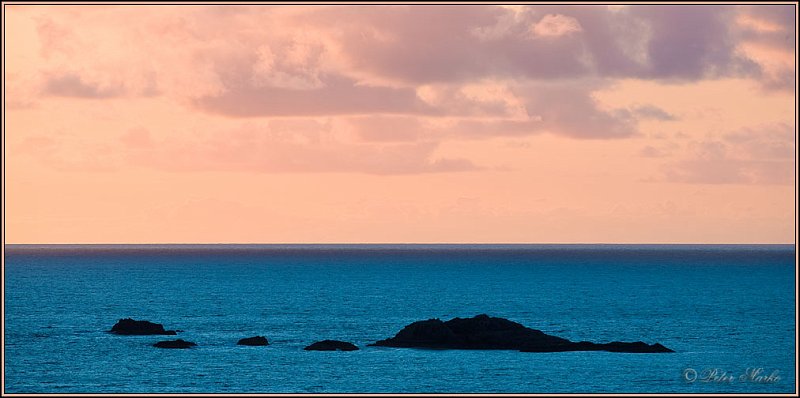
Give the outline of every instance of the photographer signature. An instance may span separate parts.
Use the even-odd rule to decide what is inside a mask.
[[[762,383],[775,383],[781,380],[778,369],[768,373],[762,368],[747,368],[742,374],[735,374],[719,368],[711,368],[698,371],[692,368],[687,368],[683,370],[682,375],[684,380],[688,383],[700,382],[707,383],[728,383],[739,382]]]

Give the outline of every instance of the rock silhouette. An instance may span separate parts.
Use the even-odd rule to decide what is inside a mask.
[[[181,339],[176,339],[178,340],[174,340],[162,341],[158,342],[153,345],[154,347],[163,348],[170,348],[183,349],[192,347],[198,345],[195,343],[186,341]]]
[[[236,345],[255,346],[264,346],[269,345],[268,341],[265,337],[261,336],[257,336],[253,337],[245,338],[239,340]]]
[[[304,350],[319,351],[354,351],[360,349],[351,343],[347,342],[332,340],[324,340],[322,341],[316,342],[304,348]]]
[[[155,323],[147,321],[139,321],[128,318],[121,319],[114,325],[110,331],[112,333],[122,335],[176,335],[176,331],[170,330],[165,330],[162,324]]]
[[[641,342],[615,342],[600,344],[589,342],[573,342],[566,339],[546,334],[539,330],[528,328],[518,323],[502,318],[490,317],[483,314],[471,318],[455,318],[445,322],[438,319],[432,319],[410,323],[393,337],[369,345],[374,346],[409,348],[454,349],[470,349],[483,350],[502,349],[519,350],[525,352],[599,351],[638,353],[650,353],[675,352],[657,343],[652,345]]]

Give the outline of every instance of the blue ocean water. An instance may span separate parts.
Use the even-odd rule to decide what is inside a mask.
[[[324,393],[328,392],[461,393],[645,393],[796,392],[795,253],[794,245],[480,245],[230,246],[6,246],[4,274],[5,393]],[[641,354],[594,352],[537,353],[383,348],[365,345],[391,336],[413,321],[434,318],[470,317],[481,313],[503,317],[569,340],[659,342],[677,352],[673,354]],[[119,336],[106,333],[120,317],[157,321],[198,346],[187,350],[163,350],[150,345],[169,336]],[[354,352],[304,352],[304,346],[324,338],[351,341],[362,349]],[[238,338],[264,334],[272,344],[266,347],[236,346]],[[754,371],[771,379],[740,377]]]

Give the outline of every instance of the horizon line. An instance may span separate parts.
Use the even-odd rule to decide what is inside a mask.
[[[768,245],[777,246],[795,246],[797,242],[783,243],[763,243],[759,242],[749,243],[738,242],[734,243],[711,243],[677,242],[634,243],[618,242],[552,242],[540,243],[536,242],[516,243],[496,243],[450,242],[438,243],[410,242],[346,243],[342,242],[336,243],[300,243],[296,242],[282,243],[162,243],[8,243],[4,243],[4,247],[25,246],[141,246],[585,246],[589,245],[594,246],[712,246],[764,246]]]

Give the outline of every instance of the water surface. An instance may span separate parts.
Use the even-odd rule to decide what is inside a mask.
[[[172,393],[445,392],[568,393],[603,392],[795,392],[795,248],[791,245],[357,245],[158,245],[48,246],[6,245],[5,266],[5,393]],[[600,352],[522,353],[514,351],[472,351],[400,349],[365,346],[391,336],[412,321],[434,318],[470,317],[482,313],[503,317],[569,340],[658,342],[678,352],[671,354],[633,354]],[[116,336],[105,332],[121,317],[150,320],[181,331],[179,337],[199,344],[190,350],[164,350],[151,347],[162,336]],[[362,349],[354,352],[307,352],[301,348],[322,338],[351,341]],[[750,368],[761,368],[766,375],[777,371],[778,381],[758,383],[738,378]],[[238,338],[264,334],[272,344],[266,347],[236,347]],[[734,381],[699,381],[710,368],[734,377]],[[682,376],[689,367],[701,376],[691,384]]]

